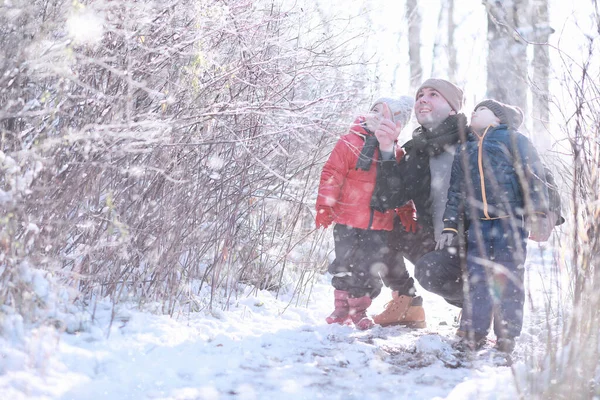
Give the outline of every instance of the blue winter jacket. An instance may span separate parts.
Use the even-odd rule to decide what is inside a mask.
[[[529,139],[519,132],[509,129],[505,124],[494,127],[488,127],[481,136],[474,132],[469,133],[467,141],[460,146],[453,161],[448,198],[444,215],[444,231],[458,232],[459,219],[466,215],[466,227],[472,219],[488,220],[514,217],[523,218],[533,214],[545,215],[548,211],[548,191],[545,180],[545,172],[538,154]]]

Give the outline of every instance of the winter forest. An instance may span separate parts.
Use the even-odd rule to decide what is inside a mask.
[[[0,5],[0,392],[3,399],[405,399],[600,399],[600,281],[594,274],[600,260],[600,13],[598,0],[481,0],[325,1],[285,0],[3,0]],[[378,327],[365,331],[324,322],[335,305],[328,266],[335,256],[332,229],[315,228],[315,206],[321,171],[340,135],[379,97],[413,96],[421,83],[431,77],[447,79],[464,90],[466,117],[487,97],[520,107],[526,119],[521,127],[557,180],[565,223],[555,228],[548,242],[529,242],[525,276],[525,323],[510,363],[499,364],[485,355],[467,361],[456,358],[452,349],[460,310],[418,286],[427,316],[427,328]],[[392,295],[385,287],[369,311],[379,312]],[[398,140],[404,144],[417,126],[414,114]]]

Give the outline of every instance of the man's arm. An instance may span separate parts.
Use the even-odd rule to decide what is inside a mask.
[[[394,157],[387,160],[381,160],[377,165],[377,170],[376,183],[371,202],[371,207],[376,210],[382,212],[393,209],[405,204],[411,198],[406,198],[400,163]]]
[[[462,146],[457,149],[452,165],[450,182],[448,190],[448,197],[443,217],[444,226],[443,233],[451,233],[458,234],[459,224],[461,218],[463,218],[463,208],[462,204],[466,195],[463,189],[464,187],[464,173],[462,159],[463,155]]]
[[[462,205],[465,194],[463,190],[464,187],[463,182],[464,172],[462,167],[461,152],[460,146],[455,155],[452,166],[451,173],[450,183],[448,191],[448,198],[443,217],[444,227],[436,244],[435,250],[440,250],[446,247],[451,246],[459,232],[460,219],[464,217],[463,209]]]

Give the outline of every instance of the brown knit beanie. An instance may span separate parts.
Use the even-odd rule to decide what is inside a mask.
[[[523,112],[519,107],[508,105],[492,99],[487,99],[480,102],[475,108],[475,110],[482,106],[486,107],[494,113],[499,119],[501,124],[505,124],[510,127],[517,129],[520,127],[523,122],[524,118]]]
[[[461,111],[463,104],[463,90],[457,86],[450,82],[446,80],[434,78],[430,78],[425,81],[419,88],[417,91],[417,95],[423,88],[430,88],[434,89],[440,93],[447,101],[454,111],[459,112]]]
[[[387,104],[392,114],[392,118],[394,122],[400,122],[403,129],[407,125],[410,120],[412,113],[414,105],[414,101],[411,97],[407,96],[402,96],[396,99],[384,97],[377,99],[373,104],[372,109],[378,104],[383,103]]]

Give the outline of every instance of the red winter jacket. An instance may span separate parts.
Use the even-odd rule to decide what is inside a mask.
[[[377,171],[376,161],[379,157],[379,149],[376,150],[369,170],[356,169],[358,157],[362,150],[365,142],[365,137],[371,134],[365,130],[361,124],[365,119],[360,116],[352,126],[349,133],[341,137],[336,144],[328,160],[325,164],[321,175],[316,208],[332,207],[334,216],[334,222],[360,229],[382,230],[391,231],[393,227],[394,210],[389,210],[384,213],[371,209],[370,202],[375,186]],[[396,151],[396,157],[399,161],[405,153],[398,147]]]

